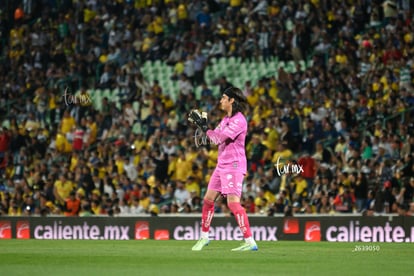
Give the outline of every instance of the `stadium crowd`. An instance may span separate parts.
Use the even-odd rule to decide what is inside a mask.
[[[204,72],[212,59],[234,57],[251,62],[275,59],[296,62],[296,70],[289,72],[282,67],[271,76],[264,76],[256,83],[247,80],[243,90],[249,102],[249,134],[247,138],[248,172],[244,187],[243,205],[249,213],[275,215],[355,213],[366,215],[385,213],[412,214],[414,181],[413,65],[413,1],[255,0],[199,1],[177,0],[45,1],[6,1],[0,8],[0,55],[1,118],[0,143],[0,215],[57,215],[76,216],[99,215],[121,216],[147,214],[200,212],[202,198],[217,157],[217,148],[187,124],[188,110],[198,107],[209,112],[209,122],[213,128],[221,116],[211,87],[217,86],[222,90],[231,84],[225,75],[211,83],[205,83]],[[164,61],[175,70],[173,77],[181,89],[175,102],[168,96],[170,87],[161,87],[158,81],[148,82],[141,70],[145,61]],[[91,103],[95,88],[119,90],[121,95],[119,103],[105,96],[99,108]],[[216,212],[230,214],[221,196],[216,202]],[[195,100],[194,90],[202,85],[201,100]],[[304,172],[294,174],[292,167]],[[305,60],[306,68],[299,66]]]

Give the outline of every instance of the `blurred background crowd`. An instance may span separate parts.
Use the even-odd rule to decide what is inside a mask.
[[[221,0],[199,1],[177,0],[67,0],[17,1],[5,0],[0,3],[0,121],[0,215],[57,215],[76,216],[99,215],[119,216],[172,213],[197,213],[201,211],[203,194],[217,159],[217,148],[187,123],[187,112],[194,107],[209,112],[209,122],[213,128],[223,115],[217,107],[220,91],[233,84],[228,75],[238,74],[238,67],[214,80],[206,79],[206,71],[214,62],[234,59],[252,64],[277,62],[294,65],[291,71],[280,65],[274,73],[261,76],[256,80],[244,79],[241,87],[248,100],[249,134],[247,138],[248,172],[244,184],[243,205],[249,213],[273,215],[356,213],[363,215],[386,213],[409,215],[413,212],[414,169],[413,80],[413,1],[349,0]],[[171,77],[178,91],[143,73],[144,63],[166,64],[172,72]],[[216,213],[229,214],[224,197],[216,200]],[[98,94],[105,90],[117,91],[116,98]],[[301,173],[293,173],[291,168],[302,169]]]

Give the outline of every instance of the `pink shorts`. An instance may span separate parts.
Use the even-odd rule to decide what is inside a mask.
[[[208,185],[208,189],[220,192],[223,195],[235,195],[241,198],[242,190],[242,183],[243,185],[244,174],[236,171],[219,171],[215,169],[211,177]]]

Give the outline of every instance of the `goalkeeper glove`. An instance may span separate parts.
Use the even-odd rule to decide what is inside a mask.
[[[207,119],[207,113],[205,112],[200,112],[199,110],[195,109],[190,111],[188,119],[190,122],[194,124],[204,132],[205,132],[208,130]]]

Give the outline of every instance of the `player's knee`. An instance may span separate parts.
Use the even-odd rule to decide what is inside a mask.
[[[229,202],[228,205],[229,208],[232,213],[234,214],[244,210],[240,203],[241,202]]]
[[[204,206],[209,207],[214,207],[214,201],[210,199],[206,198],[204,198],[203,202]]]

